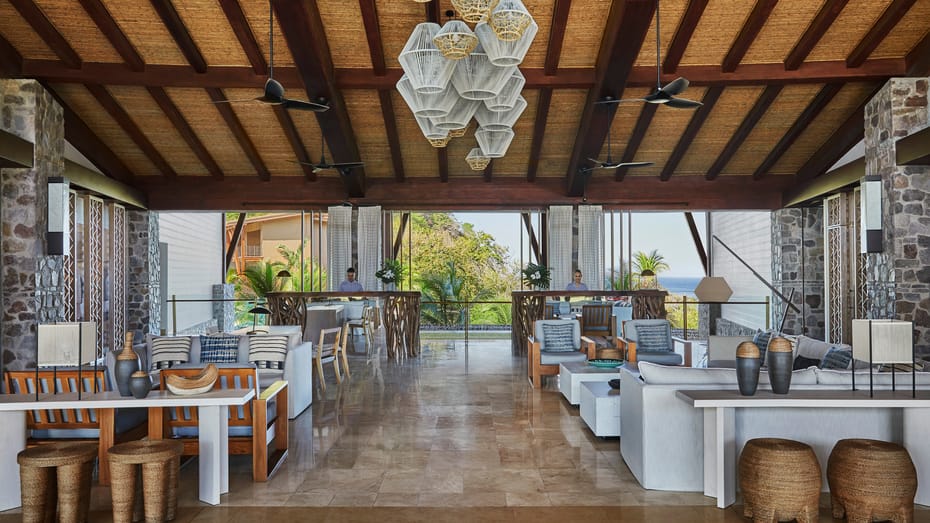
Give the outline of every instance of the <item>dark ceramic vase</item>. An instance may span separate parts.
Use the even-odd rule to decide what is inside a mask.
[[[791,352],[773,352],[769,351],[767,355],[767,365],[772,391],[776,394],[787,394],[789,390],[792,374],[793,360]]]
[[[152,386],[151,380],[148,374],[142,371],[136,371],[130,378],[130,384],[131,394],[137,399],[142,399],[146,397],[151,390]]]
[[[132,347],[133,334],[130,332],[126,334],[123,350],[116,355],[116,360],[114,369],[116,385],[121,396],[128,396],[132,395],[130,387],[130,379],[133,374],[140,370],[138,357]]]
[[[736,362],[736,371],[739,390],[741,395],[748,396],[754,395],[757,390],[761,365],[761,359],[758,357],[737,357]]]

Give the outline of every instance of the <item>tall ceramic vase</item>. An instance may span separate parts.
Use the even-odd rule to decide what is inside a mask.
[[[125,336],[124,347],[116,356],[115,373],[115,377],[118,390],[121,396],[131,396],[132,392],[130,382],[132,374],[140,370],[138,357],[132,347],[133,336],[132,332],[127,332]]]
[[[770,381],[774,394],[787,394],[789,390],[793,367],[793,356],[790,342],[787,339],[779,337],[773,337],[770,341],[767,348],[767,364]]]
[[[736,366],[738,386],[741,395],[748,396],[754,395],[757,389],[761,364],[760,352],[757,346],[751,341],[747,341],[739,344],[736,351]]]

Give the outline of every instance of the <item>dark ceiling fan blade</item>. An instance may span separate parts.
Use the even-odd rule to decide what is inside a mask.
[[[694,108],[702,106],[704,104],[701,102],[687,99],[679,98],[672,98],[665,103],[666,106],[677,108]]]
[[[350,169],[364,166],[364,163],[360,162],[348,162],[344,163],[339,163],[331,164],[327,167],[333,168],[346,169]]]
[[[660,90],[671,96],[674,96],[679,94],[685,89],[689,86],[689,82],[685,77],[680,77],[667,84]]]
[[[215,100],[211,102],[215,104],[228,103],[238,103],[247,102],[262,101],[261,98],[248,98],[246,99],[237,99]]]
[[[595,105],[607,105],[625,103],[636,103],[646,101],[648,101],[644,98],[631,98],[629,99],[607,99],[596,102],[595,101]]]
[[[324,112],[331,108],[327,105],[298,100],[284,99],[282,101],[285,109],[306,110],[316,112]]]
[[[654,162],[623,162],[618,165],[618,167],[629,167],[633,168],[638,167],[644,167],[654,165]]]

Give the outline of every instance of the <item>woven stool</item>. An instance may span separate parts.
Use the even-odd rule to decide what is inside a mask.
[[[177,494],[180,457],[183,451],[183,443],[175,440],[144,440],[128,442],[114,446],[109,451],[109,463],[111,475],[113,516],[114,523],[131,523],[134,519],[135,496],[137,475],[136,466],[141,464],[145,522],[153,523],[174,519],[177,505]]]
[[[27,523],[42,523],[56,521],[56,507],[57,509],[57,520],[63,523],[82,523],[86,521],[89,508],[90,491],[94,460],[98,451],[96,443],[61,442],[42,445],[21,451],[16,457],[20,467],[22,510],[22,522]]]
[[[739,458],[739,483],[744,503],[744,517],[752,518],[755,523],[781,521],[795,519],[800,523],[812,523],[818,520],[820,490],[822,485],[820,465],[811,447],[801,442],[774,438],[758,438],[747,442]]]
[[[889,519],[897,523],[913,522],[914,502],[917,486],[916,469],[906,449],[895,443],[864,439],[844,439],[836,443],[828,460],[827,473],[834,518],[842,518],[845,514],[849,522],[866,522]]]

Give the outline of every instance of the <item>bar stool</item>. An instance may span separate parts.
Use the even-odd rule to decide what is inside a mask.
[[[41,445],[21,451],[16,457],[20,467],[22,510],[22,522],[27,523],[42,523],[56,520],[56,505],[58,514],[57,521],[64,523],[82,523],[86,521],[89,508],[90,490],[94,459],[98,451],[96,443],[61,442]]]
[[[175,440],[139,440],[116,445],[109,450],[109,464],[111,475],[113,515],[113,523],[131,523],[134,519],[134,510],[136,502],[136,465],[142,465],[142,487],[144,502],[144,514],[146,523],[157,523],[173,519],[176,515],[178,479],[180,457],[183,452],[183,443]]]
[[[758,523],[796,519],[800,523],[813,523],[819,519],[819,499],[822,482],[820,465],[813,450],[809,445],[791,440],[775,438],[757,438],[747,442],[739,458],[739,483],[744,503],[744,516]]]
[[[837,442],[828,458],[827,477],[830,488],[833,518],[842,518],[845,514],[848,521],[873,521],[890,520],[900,523],[912,522],[914,518],[914,502],[917,486],[916,470],[907,450],[899,444],[867,439],[845,439]]]

